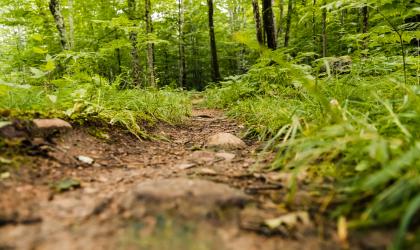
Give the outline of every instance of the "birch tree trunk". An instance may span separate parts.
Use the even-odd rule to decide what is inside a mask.
[[[74,49],[75,45],[74,32],[74,13],[73,0],[68,0],[69,16],[69,47],[70,49]]]
[[[129,38],[131,45],[131,65],[132,69],[131,72],[132,82],[133,86],[140,86],[141,84],[141,74],[140,59],[138,49],[138,35],[136,31],[130,31],[129,34]],[[135,19],[136,13],[136,4],[135,0],[128,0],[128,15],[130,20],[134,21],[136,18]],[[120,57],[119,60],[121,59]]]
[[[322,10],[322,56],[325,57],[327,56],[327,26],[327,10],[328,9],[324,8]],[[326,3],[326,1],[324,0],[323,3],[324,6]]]
[[[55,23],[59,34],[60,39],[60,43],[63,50],[68,50],[69,48],[69,44],[67,40],[66,30],[65,25],[64,18],[61,12],[60,4],[59,0],[50,0],[49,4],[49,8],[51,13],[54,18]]]
[[[184,0],[179,0],[179,29],[179,86],[183,89],[186,85],[186,66],[185,53],[184,34],[183,30],[184,22]]]
[[[145,0],[145,10],[146,28],[146,32],[148,36],[147,47],[147,63],[148,67],[147,68],[149,85],[152,87],[156,87],[156,83],[154,65],[154,43],[150,41],[150,36],[153,32],[153,26],[151,14],[151,4],[150,0]]]

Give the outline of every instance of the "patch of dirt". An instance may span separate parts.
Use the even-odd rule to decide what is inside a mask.
[[[92,136],[89,129],[78,127],[47,142],[41,140],[40,147],[48,154],[39,156],[26,156],[17,167],[9,168],[10,175],[0,180],[0,249],[201,249],[266,250],[285,249],[341,249],[346,246],[335,235],[335,224],[314,213],[320,203],[304,191],[298,192],[294,204],[286,203],[288,175],[280,173],[275,174],[256,171],[258,144],[248,139],[245,149],[214,152],[204,146],[209,137],[221,133],[240,135],[243,127],[228,119],[218,110],[196,109],[188,122],[181,126],[158,125],[152,132],[165,140],[155,141],[140,141],[128,133],[113,129],[106,131],[108,139],[104,140]],[[297,211],[308,216],[312,222],[304,223],[298,219],[290,220],[290,216],[277,228],[271,228],[266,222]],[[377,244],[370,244],[368,249],[381,249],[388,238]],[[353,244],[351,249],[364,249],[364,244]],[[84,159],[93,159],[93,164],[80,161],[80,156]],[[271,159],[268,155],[266,161],[259,161],[260,166],[266,164]]]

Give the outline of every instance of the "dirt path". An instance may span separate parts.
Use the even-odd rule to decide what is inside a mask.
[[[0,182],[0,249],[180,249],[236,249],[240,250],[267,249],[341,249],[330,224],[310,213],[312,201],[302,191],[293,207],[285,205],[287,175],[251,172],[259,145],[249,140],[245,149],[226,152],[216,152],[205,150],[204,145],[208,137],[220,132],[239,134],[242,128],[225,117],[221,112],[213,110],[195,110],[189,122],[182,126],[159,125],[155,130],[155,134],[167,139],[159,141],[140,141],[127,134],[112,130],[108,130],[109,140],[103,140],[92,136],[92,129],[76,128],[56,139],[50,145],[42,145],[49,157],[26,157],[22,167],[11,173],[11,177]],[[84,164],[74,158],[81,155],[95,159],[95,164]],[[64,193],[56,190],[69,190]]]

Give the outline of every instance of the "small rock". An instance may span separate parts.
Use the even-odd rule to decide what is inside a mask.
[[[246,147],[246,144],[239,138],[229,133],[219,133],[208,138],[206,145],[209,148],[228,150],[231,150],[242,149]]]
[[[211,162],[215,160],[216,159],[216,155],[214,152],[208,151],[194,151],[189,157],[189,161],[199,164],[203,164]]]
[[[36,136],[44,137],[45,136],[49,136],[57,132],[64,132],[68,131],[72,129],[72,126],[67,122],[63,120],[56,118],[52,119],[35,119],[32,121],[33,125],[31,131],[32,134]]]
[[[217,172],[215,170],[208,168],[204,168],[200,169],[197,173],[197,174],[204,175],[217,175]]]
[[[194,167],[197,165],[194,163],[179,163],[181,164],[177,164],[176,167],[177,168],[182,170],[186,170]]]
[[[2,122],[4,121],[0,122],[0,137],[2,137],[10,139],[15,138],[23,138],[27,137],[27,133],[24,130],[24,124],[21,124],[23,123],[19,121],[11,122]]]
[[[91,158],[86,156],[77,156],[77,159],[81,162],[86,164],[91,165],[94,163],[94,159]]]
[[[223,152],[219,152],[221,153],[216,153],[216,157],[224,159],[226,161],[232,161],[236,156],[235,154]]]
[[[177,213],[190,215],[194,214],[199,215],[208,215],[209,211],[216,210],[221,207],[241,207],[252,200],[240,190],[232,188],[227,185],[204,180],[180,178],[174,178],[172,179],[152,180],[141,183],[131,191],[121,197],[120,203],[123,209],[127,211],[135,211],[138,207],[142,207],[146,206],[149,213],[158,213],[162,210],[169,210],[176,209]]]

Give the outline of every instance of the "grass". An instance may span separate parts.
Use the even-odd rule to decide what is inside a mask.
[[[403,249],[408,230],[420,222],[414,219],[419,214],[420,164],[420,86],[416,85],[417,79],[409,78],[409,84],[405,86],[401,72],[396,71],[377,73],[377,63],[373,66],[367,61],[355,61],[351,74],[340,76],[329,75],[320,79],[315,79],[316,71],[308,66],[295,65],[293,61],[287,61],[280,51],[266,55],[247,75],[232,78],[218,86],[214,86],[206,91],[206,104],[211,107],[226,108],[229,115],[242,121],[248,128],[248,135],[255,136],[262,140],[269,140],[266,148],[277,153],[270,167],[272,170],[291,171],[305,171],[315,176],[324,176],[335,181],[333,186],[324,197],[334,197],[339,206],[330,209],[331,215],[335,217],[345,216],[351,219],[350,227],[364,227],[394,225],[400,221],[400,229],[396,239],[394,248]],[[317,182],[312,189],[322,189]]]
[[[153,89],[138,89],[120,90],[112,86],[104,84],[90,84],[70,84],[48,88],[37,86],[27,86],[24,88],[18,85],[0,85],[0,107],[1,113],[13,117],[27,118],[38,117],[59,117],[79,123],[94,122],[105,123],[122,127],[128,130],[133,134],[139,137],[148,137],[146,128],[152,126],[158,122],[163,122],[171,124],[179,124],[191,113],[191,105],[187,94],[181,92],[176,90],[166,89],[159,90]]]

